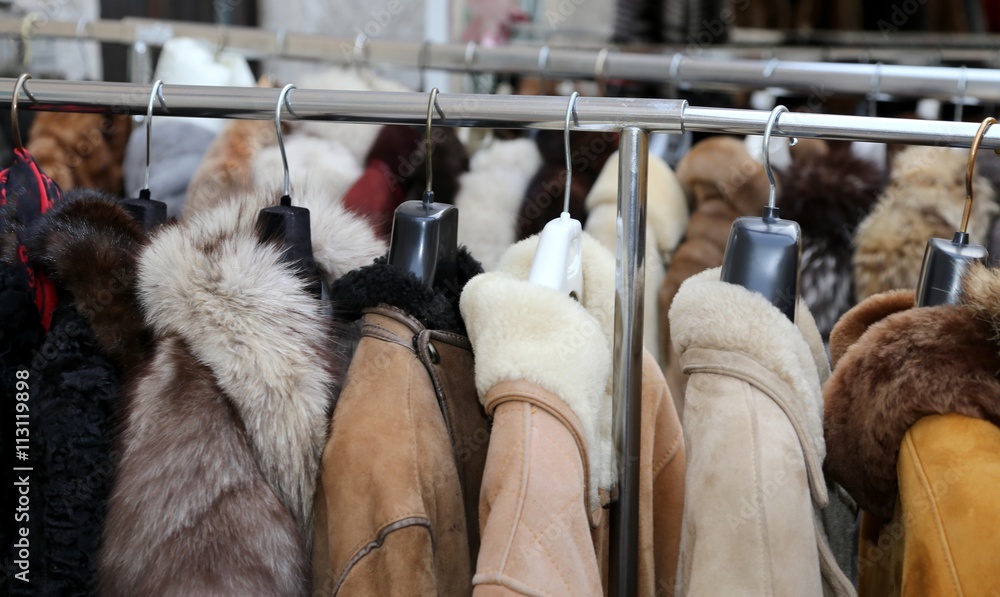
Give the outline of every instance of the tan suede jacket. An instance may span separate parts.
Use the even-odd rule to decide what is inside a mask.
[[[829,548],[821,515],[831,500],[822,469],[825,448],[823,436],[821,383],[830,373],[818,330],[803,303],[799,303],[796,326],[761,295],[719,280],[718,267],[693,276],[682,285],[670,310],[672,337],[684,371],[688,375],[683,422],[688,442],[685,508],[677,589],[679,595],[846,596],[856,593]]]
[[[317,596],[373,597],[391,595],[450,596],[471,595],[473,567],[479,547],[477,513],[480,486],[490,434],[489,423],[475,393],[472,349],[464,334],[427,328],[420,319],[455,317],[444,329],[460,327],[457,305],[450,314],[447,301],[459,298],[441,291],[431,297],[427,288],[405,287],[417,279],[395,276],[388,265],[376,264],[341,277],[331,292],[343,303],[356,307],[381,297],[413,301],[406,310],[383,303],[362,308],[363,331],[332,417],[329,437],[324,450],[317,493],[313,561],[313,594]]]
[[[587,235],[584,239],[584,288],[582,305],[554,291],[525,282],[538,238],[529,239],[512,247],[500,261],[499,272],[474,278],[462,298],[462,308],[477,355],[476,382],[483,404],[494,420],[480,503],[481,548],[474,578],[475,595],[600,595],[605,594],[608,546],[607,493],[615,471],[610,455],[610,325],[613,306],[614,257]],[[640,539],[639,586],[641,595],[670,595],[675,578],[683,503],[685,456],[680,425],[664,380],[656,362],[648,352],[644,356],[640,464]]]

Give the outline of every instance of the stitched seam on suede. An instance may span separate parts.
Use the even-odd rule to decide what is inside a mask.
[[[759,532],[757,549],[760,561],[762,565],[764,586],[766,595],[773,595],[772,563],[768,557],[769,553],[767,547],[769,543],[768,529],[766,523],[766,514],[763,510],[763,498],[762,494],[763,480],[761,476],[760,453],[758,449],[760,437],[755,415],[756,410],[751,403],[753,398],[751,389],[740,383],[739,387],[741,391],[745,407],[744,411],[748,420],[752,439],[750,447],[751,453],[750,462],[755,482],[754,491],[756,502],[760,506],[755,517]]]
[[[676,456],[683,441],[683,431],[677,435],[665,454],[653,464],[653,478],[657,478],[673,460]]]
[[[499,391],[496,396],[491,398],[488,404],[483,405],[492,413],[501,404],[512,401],[526,402],[545,409],[548,413],[557,418],[570,432],[577,444],[583,466],[584,476],[585,495],[589,496],[591,483],[588,458],[586,452],[587,447],[583,438],[578,434],[579,422],[574,412],[571,419],[555,409],[549,408],[547,399],[544,395],[535,392],[530,389],[520,389],[516,391]],[[597,526],[591,519],[591,526]]]
[[[523,433],[524,443],[521,461],[521,477],[518,494],[518,500],[516,508],[516,513],[512,522],[505,548],[497,568],[497,576],[500,577],[505,569],[522,519],[525,502],[526,488],[528,484],[529,472],[529,456],[531,445],[530,431],[531,427],[531,419],[530,408],[522,408]]]
[[[909,431],[904,437],[907,450],[912,456],[914,461],[914,471],[926,496],[930,503],[936,530],[945,562],[947,563],[950,579],[956,594],[961,596],[965,593],[962,591],[944,527],[943,521],[930,483],[928,479],[918,452]]]
[[[754,386],[776,403],[785,415],[795,432],[804,456],[812,497],[820,507],[825,508],[829,502],[829,498],[826,488],[821,463],[811,444],[808,440],[806,432],[795,413],[791,411],[790,406],[782,397],[780,393],[773,390],[770,384],[758,376],[733,367],[717,365],[689,365],[684,368],[685,373],[711,373],[729,376],[742,380]],[[772,383],[780,383],[788,387],[783,381],[776,377]]]
[[[429,533],[433,536],[431,532],[431,523],[429,519],[422,517],[410,517],[395,521],[379,529],[374,538],[366,543],[358,550],[355,553],[345,565],[344,569],[338,577],[332,591],[332,595],[336,595],[352,570],[361,560],[365,556],[375,549],[380,548],[384,543],[387,536],[393,532],[413,526],[423,526],[427,528]]]
[[[410,343],[406,342],[395,333],[377,324],[365,323],[362,327],[361,336],[368,336],[376,339],[393,343],[403,346],[412,351],[413,349]]]
[[[837,594],[852,594],[853,586],[841,569],[823,533],[819,515],[815,514],[813,518],[814,532],[819,555],[821,579],[835,590]]]
[[[388,317],[405,325],[410,328],[415,333],[425,328],[417,319],[405,311],[397,307],[383,303],[381,303],[376,306],[362,309],[362,314],[372,313]]]

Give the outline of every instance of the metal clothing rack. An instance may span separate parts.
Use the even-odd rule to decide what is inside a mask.
[[[618,216],[620,223],[617,241],[613,393],[614,435],[619,455],[619,500],[612,504],[611,593],[621,597],[637,595],[639,442],[641,401],[646,228],[646,181],[649,133],[655,131],[680,132],[688,130],[740,134],[763,134],[770,112],[689,106],[684,100],[599,98],[581,97],[577,100],[572,130],[620,132]],[[773,135],[961,147],[970,147],[979,124],[794,113],[785,113],[774,128]],[[357,123],[425,125],[427,94],[297,89],[289,92],[286,119]],[[552,129],[563,129],[567,100],[561,97],[442,94],[437,97],[440,114],[435,126]],[[20,110],[67,111],[137,115],[146,114],[150,87],[115,83],[29,80],[19,101]],[[250,119],[273,119],[279,89],[162,85],[162,103],[153,104],[155,115]],[[10,107],[15,84],[14,79],[0,79],[0,109]],[[981,142],[982,149],[1000,149],[1000,126],[987,131]]]
[[[764,60],[739,59],[724,55],[716,55],[698,48],[684,48],[672,53],[647,53],[623,52],[606,48],[586,50],[542,45],[516,45],[501,47],[481,47],[475,44],[402,42],[368,39],[364,33],[353,39],[243,27],[130,18],[120,20],[68,21],[40,20],[31,24],[31,37],[55,37],[159,47],[178,35],[203,39],[254,58],[278,58],[316,60],[345,65],[373,63],[456,72],[505,72],[528,75],[590,79],[616,78],[712,88],[748,88],[775,87],[825,95],[840,93],[874,96],[880,93],[913,98],[1000,100],[1000,70],[979,68],[789,61],[774,57]],[[22,35],[24,19],[0,19],[0,35]],[[1000,58],[1000,53],[990,49],[993,62]]]

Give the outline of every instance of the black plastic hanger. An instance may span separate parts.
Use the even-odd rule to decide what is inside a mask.
[[[799,224],[793,221],[780,219],[775,204],[776,186],[770,164],[769,145],[772,130],[782,112],[789,111],[783,106],[777,106],[772,111],[764,133],[763,146],[763,162],[770,184],[768,205],[764,208],[761,218],[741,217],[734,222],[727,245],[721,272],[721,281],[736,284],[763,295],[791,320],[795,321],[796,305],[799,294],[801,243],[801,234]]]
[[[974,166],[980,143],[988,128],[998,120],[990,116],[981,123],[971,144],[966,174],[966,202],[961,227],[950,241],[938,238],[929,240],[925,252],[916,293],[916,306],[922,307],[953,304],[957,304],[961,296],[962,278],[970,264],[977,261],[988,265],[989,256],[986,248],[980,245],[970,244],[967,230],[974,198],[973,189]]]
[[[292,84],[288,84],[280,92],[276,109],[275,120],[276,134],[284,172],[284,185],[280,205],[262,209],[259,213],[257,223],[259,237],[262,242],[278,241],[284,250],[283,256],[285,261],[299,266],[299,274],[307,283],[308,290],[318,298],[322,296],[322,289],[312,250],[310,216],[308,208],[291,206],[289,168],[281,128],[281,118],[282,106],[287,104],[288,93],[296,86]]]
[[[146,155],[144,188],[140,192],[138,198],[125,199],[120,202],[127,212],[148,231],[167,222],[167,205],[161,201],[152,200],[149,186],[150,182],[150,174],[152,122],[154,100],[158,98],[161,107],[165,107],[162,92],[162,80],[157,80],[154,84],[149,99],[146,117]]]
[[[395,210],[389,248],[388,262],[411,272],[427,285],[434,286],[453,281],[457,274],[457,253],[458,209],[451,205],[435,202],[432,187],[432,123],[433,111],[436,107],[439,114],[444,117],[436,103],[438,88],[433,88],[430,93],[427,114],[425,159],[427,184],[421,201],[412,200],[404,202]]]

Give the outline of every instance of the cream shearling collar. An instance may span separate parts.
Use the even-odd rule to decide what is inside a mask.
[[[499,382],[523,379],[541,386],[558,396],[569,406],[579,419],[587,448],[588,468],[591,474],[588,497],[591,511],[600,505],[599,490],[611,490],[616,480],[616,457],[612,439],[611,360],[614,307],[614,257],[594,239],[583,234],[584,291],[581,304],[551,289],[529,284],[527,280],[538,242],[537,235],[515,244],[501,258],[497,271],[475,277],[467,286],[461,301],[461,309],[476,355],[476,385],[482,399]]]
[[[821,385],[830,375],[830,369],[818,330],[810,313],[801,300],[797,304],[797,325],[792,322],[760,294],[752,292],[740,286],[719,281],[721,268],[714,268],[698,274],[683,283],[674,300],[669,313],[673,344],[679,356],[691,348],[703,348],[744,353],[786,382],[799,402],[788,405],[805,430],[806,438],[822,462],[826,452],[823,436],[823,403]],[[814,491],[826,496],[825,484],[820,480]]]

